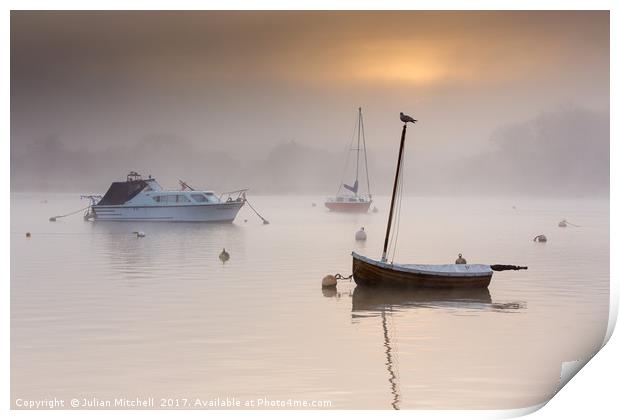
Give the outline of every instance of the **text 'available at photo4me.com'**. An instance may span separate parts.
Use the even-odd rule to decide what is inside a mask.
[[[87,397],[64,399],[56,398],[34,399],[16,398],[14,402],[14,409],[45,409],[172,409],[301,409],[306,408],[310,409],[333,408],[331,400],[312,400],[285,398],[270,398],[265,396],[257,398],[247,399],[227,396],[223,397],[206,398],[202,397],[170,398],[139,397],[129,398],[109,398]]]

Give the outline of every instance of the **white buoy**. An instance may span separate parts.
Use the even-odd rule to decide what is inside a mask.
[[[222,252],[219,255],[219,259],[224,263],[230,259],[230,254],[223,248]]]
[[[364,241],[367,239],[367,235],[364,229],[364,227],[361,227],[359,231],[356,232],[355,237],[356,241]]]
[[[146,234],[142,231],[135,231],[132,233],[136,234],[137,239],[138,238],[142,238],[146,236]]]
[[[455,264],[467,264],[467,263],[466,259],[463,258],[461,252],[460,254],[459,252],[458,257],[455,262]]]
[[[322,288],[329,288],[336,287],[337,285],[337,280],[335,276],[333,275],[326,275],[322,280]]]

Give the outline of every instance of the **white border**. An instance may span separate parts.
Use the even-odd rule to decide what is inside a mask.
[[[320,0],[290,3],[282,1],[251,1],[235,0],[214,2],[193,0],[161,1],[118,0],[82,2],[76,1],[22,1],[8,0],[2,18],[2,55],[5,59],[1,71],[4,84],[2,154],[3,185],[5,193],[1,199],[0,207],[4,238],[2,245],[3,267],[5,271],[2,305],[2,333],[3,339],[2,358],[8,365],[10,346],[10,287],[9,283],[10,257],[10,170],[9,146],[10,130],[10,70],[8,65],[10,54],[10,10],[65,9],[100,10],[107,9],[128,10],[132,9],[187,10],[212,9],[216,10],[255,9],[337,9],[358,9],[373,10],[380,9],[453,10],[559,10],[611,10],[611,115],[615,117],[617,110],[618,85],[613,75],[618,74],[618,6],[612,1],[595,0],[587,1],[567,0],[560,2],[549,0],[470,0],[466,2],[455,0],[420,1],[416,0],[386,0],[379,2],[366,0],[352,1],[330,1]],[[612,264],[610,275],[611,291],[610,320],[607,336],[608,344],[579,374],[577,379],[572,381],[542,409],[533,414],[531,418],[548,419],[555,418],[580,419],[586,416],[597,418],[610,418],[618,412],[616,386],[619,363],[615,355],[620,353],[620,345],[616,336],[609,340],[617,318],[618,304],[617,270]],[[107,418],[111,415],[125,417],[178,417],[181,412],[93,411],[42,411],[10,411],[8,417],[29,418],[47,417],[54,418]],[[526,414],[536,408],[518,410],[498,411],[404,411],[408,417],[423,418],[500,418]],[[225,418],[250,415],[257,418],[290,417],[306,418],[317,416],[316,412],[255,411],[242,413],[223,411],[205,413],[195,411],[181,413],[186,416],[203,418],[207,415]],[[611,215],[618,211],[617,168],[617,119],[611,118],[611,186],[610,197]],[[320,412],[321,417],[371,418],[380,413],[353,411]],[[8,411],[10,406],[9,395],[10,376],[6,374],[1,384],[3,411]],[[617,254],[618,227],[613,216],[610,221],[612,258]],[[381,412],[380,416],[397,416],[397,412]]]

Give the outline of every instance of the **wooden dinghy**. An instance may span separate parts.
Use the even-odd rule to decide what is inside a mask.
[[[404,124],[402,130],[393,189],[382,256],[381,260],[372,259],[353,252],[353,278],[358,285],[371,286],[386,286],[446,289],[451,288],[460,288],[467,289],[488,287],[492,277],[494,267],[504,269],[521,269],[521,267],[511,268],[478,264],[456,264],[434,265],[388,263],[387,257],[389,246],[390,234],[396,202],[399,203],[397,220],[400,218],[400,206],[402,195],[402,175],[403,153],[407,127],[407,123],[414,123],[418,120],[401,113],[399,118]],[[399,225],[398,220],[395,225]]]
[[[490,283],[493,271],[489,265],[477,264],[451,264],[439,265],[417,264],[397,264],[374,260],[352,252],[353,266],[352,270],[354,279],[357,284],[367,286],[386,286],[432,288],[487,288]]]

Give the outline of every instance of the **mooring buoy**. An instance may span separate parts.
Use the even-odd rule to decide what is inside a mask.
[[[230,259],[230,254],[223,248],[222,252],[219,255],[219,259],[224,263]]]
[[[337,286],[337,280],[335,276],[330,274],[325,276],[322,280],[322,288],[332,288]]]
[[[30,232],[26,232],[26,238],[30,238],[31,237],[31,233]]]
[[[543,234],[539,235],[536,235],[538,236],[534,237],[533,241],[538,242],[544,243],[547,242],[547,237]]]
[[[355,236],[355,240],[358,241],[364,241],[367,239],[367,235],[364,229],[364,227],[361,227],[359,231],[356,232]]]

